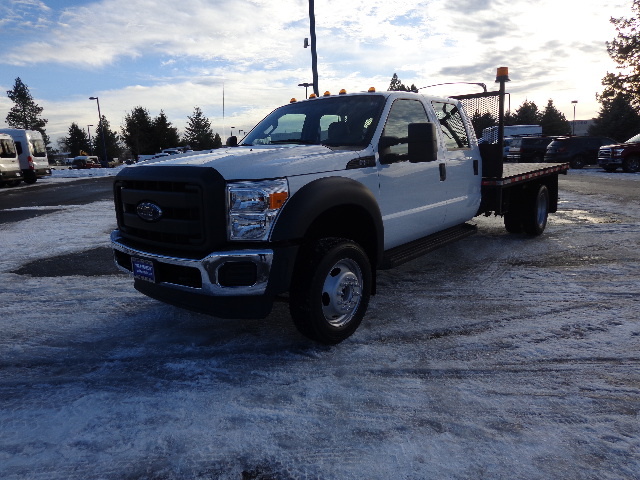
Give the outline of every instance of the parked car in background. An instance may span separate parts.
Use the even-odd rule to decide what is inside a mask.
[[[0,134],[0,186],[6,185],[11,186],[16,186],[20,184],[22,180],[22,171],[19,162],[18,154],[12,137],[7,134]]]
[[[554,138],[545,136],[531,136],[529,137],[516,137],[512,138],[507,156],[507,161],[517,163],[543,163],[547,147]]]
[[[580,169],[587,165],[593,165],[597,164],[598,153],[601,146],[608,145],[616,142],[610,138],[606,137],[573,136],[575,137],[561,137],[554,139],[548,146],[544,158],[546,162],[560,163],[569,162],[571,168]]]
[[[98,168],[102,168],[102,164],[99,161],[98,156],[78,156],[73,159],[71,166],[72,169],[85,169]]]
[[[598,165],[608,172],[614,172],[618,167],[622,167],[623,171],[630,173],[634,173],[640,171],[640,134],[639,134],[620,144],[612,143],[612,144],[600,147],[598,155]]]
[[[0,133],[9,134],[15,143],[24,182],[28,184],[36,183],[37,179],[52,175],[52,172],[48,160],[46,148],[42,135],[39,131],[20,129],[0,129]]]

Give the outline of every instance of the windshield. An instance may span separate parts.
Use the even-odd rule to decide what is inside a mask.
[[[5,158],[16,158],[16,151],[13,140],[4,139],[0,139],[0,157]]]
[[[640,143],[640,134],[638,134],[632,137],[624,143]]]
[[[290,104],[277,109],[260,122],[243,140],[243,145],[304,144],[335,146],[365,147],[370,141],[386,98],[378,94],[359,95],[322,98]]]
[[[44,143],[43,140],[37,139],[30,139],[31,146],[32,152],[35,157],[46,157],[46,148]]]

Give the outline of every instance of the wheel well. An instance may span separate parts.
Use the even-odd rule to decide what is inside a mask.
[[[321,214],[311,223],[304,236],[305,243],[322,238],[333,237],[338,237],[352,240],[358,244],[363,248],[370,260],[373,269],[377,266],[379,250],[382,246],[377,244],[377,235],[374,221],[365,209],[356,205],[343,205],[328,209]]]

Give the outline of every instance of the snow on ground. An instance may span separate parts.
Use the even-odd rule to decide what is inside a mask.
[[[19,222],[0,225],[3,248],[0,265],[3,299],[0,305],[0,473],[2,479],[481,479],[640,479],[640,204],[619,199],[563,192],[559,213],[552,216],[544,236],[533,239],[506,234],[499,219],[478,218],[479,234],[379,275],[379,290],[362,325],[355,335],[336,347],[322,347],[305,340],[293,329],[286,305],[280,303],[266,320],[221,320],[167,306],[136,293],[126,275],[69,276],[62,261],[58,277],[42,277],[11,273],[32,260],[108,246],[108,232],[115,226],[111,201],[75,206]],[[638,182],[640,176],[616,174],[620,182]],[[587,170],[574,174],[602,178],[610,174]]]

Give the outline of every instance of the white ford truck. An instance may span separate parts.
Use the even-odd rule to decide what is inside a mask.
[[[123,168],[113,182],[118,229],[110,235],[117,267],[133,275],[135,289],[163,302],[225,318],[263,318],[270,313],[275,298],[288,299],[293,322],[302,334],[320,343],[336,344],[354,333],[363,318],[371,295],[376,292],[376,272],[399,264],[473,233],[477,227],[467,222],[479,214],[503,214],[507,231],[539,235],[545,229],[548,213],[557,211],[558,174],[567,172],[568,164],[506,164],[502,173],[488,175],[470,121],[459,100],[405,92],[370,92],[332,95],[292,102],[273,111],[239,143],[231,136],[231,146],[200,155],[172,156],[166,160]]]

